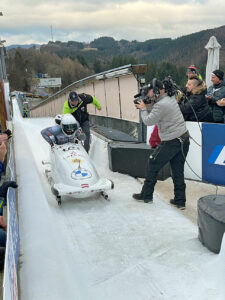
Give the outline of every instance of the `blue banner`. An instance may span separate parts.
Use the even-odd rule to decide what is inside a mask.
[[[216,184],[225,185],[225,124],[220,124],[202,123],[202,176],[203,180],[207,182]]]

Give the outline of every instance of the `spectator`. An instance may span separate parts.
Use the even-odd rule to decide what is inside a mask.
[[[1,272],[4,268],[5,251],[6,241],[6,234],[4,230],[6,229],[6,224],[3,219],[3,215],[1,213],[0,218],[0,258],[0,270]],[[7,134],[1,134],[0,137],[0,181],[1,179],[1,175],[4,169],[4,162],[7,151],[6,147],[5,142],[8,138]]]
[[[69,100],[66,100],[64,104],[62,113],[65,114],[71,113],[76,119],[79,122],[82,129],[86,136],[86,140],[84,142],[84,147],[87,152],[88,153],[90,146],[90,130],[89,119],[89,115],[87,111],[87,105],[91,103],[99,110],[101,110],[101,106],[98,100],[93,96],[84,93],[80,94],[78,94],[75,92],[70,92],[68,99]]]
[[[3,227],[1,228],[6,229],[6,224],[3,219],[3,208],[6,204],[7,194],[9,186],[10,187],[15,188],[19,187],[18,186],[15,181],[6,181],[1,185],[0,190],[0,227]]]
[[[9,187],[17,188],[17,185],[15,181],[5,181],[0,187],[0,270],[1,272],[4,268],[5,253],[6,241],[6,232],[5,232],[7,225],[4,221],[3,218],[3,208],[5,204],[6,206],[7,192]],[[0,135],[0,181],[2,172],[4,169],[4,163],[7,150],[5,143],[12,135],[12,133],[8,128],[6,131],[1,134]]]
[[[3,271],[4,267],[5,255],[5,246],[3,247],[2,245],[0,248],[0,271]],[[4,239],[6,240],[6,233],[2,230],[0,230],[0,238],[1,240]]]
[[[6,205],[7,193],[9,187],[17,188],[17,185],[15,181],[5,181],[0,188],[0,270],[1,272],[4,268],[5,253],[6,241],[6,232],[5,232],[7,225],[4,221],[3,218],[3,206]]]
[[[205,96],[208,101],[210,108],[211,109],[214,122],[219,123],[223,123],[224,121],[223,114],[224,116],[224,108],[219,105],[222,102],[217,102],[220,100],[224,97],[225,97],[225,86],[223,80],[224,72],[220,70],[216,70],[212,72],[211,80],[213,84],[213,85],[208,88],[207,95]]]
[[[8,140],[8,135],[5,133],[1,133],[0,136],[0,145],[3,141],[4,142]]]
[[[224,122],[225,124],[225,98],[221,98],[223,99],[217,101],[217,105],[223,109],[223,114]]]
[[[1,134],[0,135],[0,181],[1,179],[1,175],[4,170],[5,167],[4,162],[7,151],[6,144],[5,146],[5,141],[6,141],[12,136],[12,132],[8,129],[6,131]]]
[[[196,76],[195,77],[191,77],[188,81],[186,92],[186,99],[184,98],[183,102],[178,102],[182,113],[184,117],[185,121],[190,121],[209,122],[213,122],[212,113],[210,110],[209,106],[205,97],[207,90],[205,82],[201,80]]]
[[[6,146],[4,141],[1,142],[1,140],[3,137],[3,135],[0,135],[0,179],[1,181],[1,177],[3,170],[4,172],[4,166],[5,168],[4,162],[7,151]]]
[[[197,68],[193,65],[192,65],[188,67],[187,70],[186,75],[187,73],[188,81],[191,77],[195,76],[195,77],[197,76],[201,81],[202,79],[201,73],[200,75],[199,72]]]
[[[70,142],[75,142],[76,137],[80,140],[85,140],[85,135],[82,131],[79,125],[79,124],[74,117],[70,114],[65,114],[62,118],[60,125],[56,125],[42,130],[41,133],[44,139],[52,146],[54,146],[54,144],[64,144]],[[57,120],[55,121],[58,121],[58,115],[56,116]]]

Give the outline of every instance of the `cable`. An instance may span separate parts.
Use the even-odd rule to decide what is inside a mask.
[[[184,141],[179,140],[181,144],[181,149],[183,157],[185,161],[184,163],[186,163],[190,170],[202,181],[202,178],[193,170],[189,164],[186,159],[186,156],[184,155],[183,142]]]
[[[202,182],[208,183],[214,185],[216,187],[216,191],[215,196],[213,199],[214,200],[216,200],[216,198],[218,194],[218,185],[216,184],[214,184],[205,180],[204,180],[193,170],[188,162],[187,162],[185,154],[184,156],[183,144],[183,140],[182,142],[179,138],[179,140],[181,144],[181,149],[183,157],[185,161],[185,162],[189,168],[201,181]]]
[[[216,200],[218,192],[218,186],[216,184],[216,194],[214,198],[213,197],[213,201]]]
[[[197,141],[196,142],[194,138],[190,136],[190,140],[191,139],[200,147],[202,147],[202,145],[200,145]]]
[[[203,143],[203,136],[201,127],[196,113],[193,106],[192,106],[191,102],[184,93],[185,99],[189,104],[193,112],[195,117],[198,124],[199,129],[201,133],[202,141],[202,145]],[[199,147],[203,147],[195,141],[193,137],[192,139],[191,135],[190,137]],[[179,106],[179,103],[178,104]]]

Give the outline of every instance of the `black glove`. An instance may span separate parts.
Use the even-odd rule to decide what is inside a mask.
[[[6,198],[7,195],[7,191],[9,187],[16,188],[18,187],[17,183],[14,181],[7,181],[5,182],[4,182],[0,188],[0,197],[2,197]]]
[[[8,135],[8,139],[12,137],[12,133],[11,130],[7,129],[7,130],[3,132],[3,133]]]

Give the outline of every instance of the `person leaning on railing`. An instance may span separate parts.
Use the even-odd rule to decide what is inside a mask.
[[[7,195],[8,189],[9,187],[16,188],[17,188],[17,185],[15,181],[5,181],[0,187],[0,270],[1,272],[4,268],[5,251],[6,241],[6,230],[7,224],[4,222],[3,217],[3,208],[6,204]],[[7,151],[6,144],[5,144],[8,139],[12,136],[12,134],[10,130],[6,130],[4,134],[0,134],[0,181],[1,179],[1,175],[5,168],[5,159]]]
[[[8,138],[6,134],[5,136],[7,137],[5,137],[2,135],[0,135],[0,179],[1,181],[1,177],[3,170],[4,172],[5,167],[4,160],[5,162],[5,157],[7,152],[7,148],[6,147],[5,142]]]
[[[189,78],[188,83],[186,89],[186,96],[183,101],[178,102],[179,106],[184,117],[184,120],[187,121],[209,122],[213,122],[213,120],[212,113],[210,109],[207,101],[205,97],[207,90],[205,82],[201,80],[196,76],[194,76]]]
[[[223,98],[217,101],[217,105],[223,109],[223,114],[224,124],[225,122],[225,98]]]
[[[0,228],[6,229],[6,224],[3,220],[3,208],[6,204],[7,192],[9,187],[16,188],[17,188],[17,185],[15,181],[4,181],[0,187]],[[12,134],[10,130],[6,130],[5,133],[1,134],[0,135],[0,181],[1,179],[2,173],[5,169],[5,159],[7,151],[6,144],[5,144],[12,135]]]

